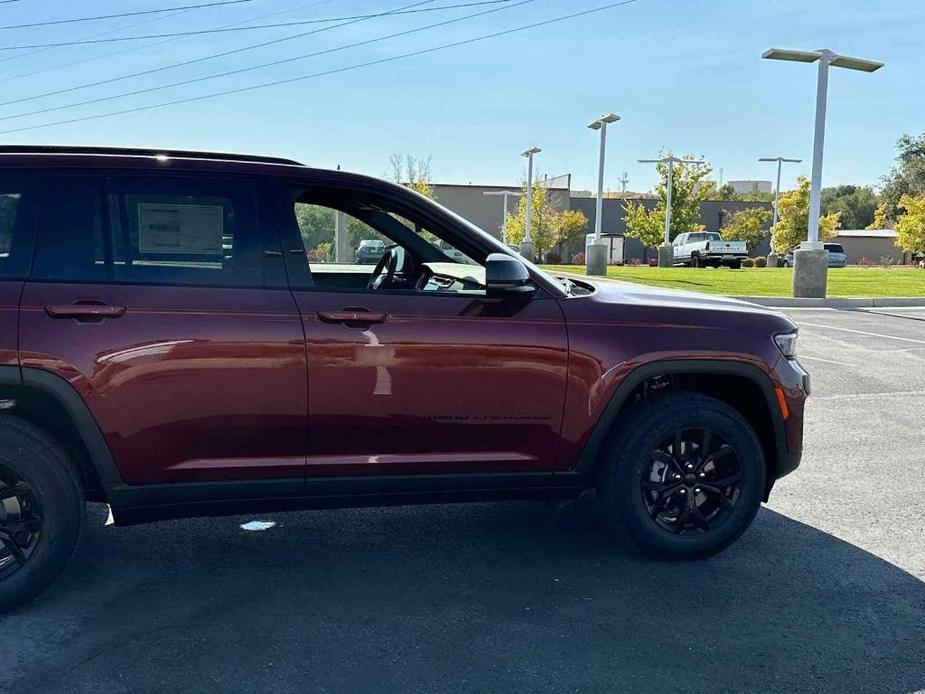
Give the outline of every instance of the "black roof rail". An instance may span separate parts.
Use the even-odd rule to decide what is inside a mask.
[[[0,145],[0,154],[55,154],[148,156],[153,157],[158,156],[210,160],[221,160],[278,164],[304,166],[301,162],[286,158],[267,156],[219,152],[214,152],[179,150],[167,148],[139,147],[131,147],[48,145]]]

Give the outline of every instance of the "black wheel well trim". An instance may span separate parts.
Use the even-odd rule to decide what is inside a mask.
[[[90,462],[94,467],[103,486],[107,488],[122,481],[111,452],[95,419],[83,399],[74,387],[64,378],[52,372],[37,368],[6,365],[0,367],[0,385],[8,385],[35,389],[43,392],[57,401],[69,417],[86,449]]]
[[[787,455],[784,420],[779,408],[773,385],[767,374],[755,365],[731,360],[716,359],[712,360],[662,360],[645,363],[637,367],[624,377],[599,418],[575,468],[590,482],[600,458],[601,449],[612,432],[618,414],[630,396],[642,382],[657,376],[693,374],[700,375],[729,375],[747,378],[760,388],[771,416],[774,436],[775,460],[769,461],[775,470]],[[771,475],[768,480],[769,487],[774,482]]]

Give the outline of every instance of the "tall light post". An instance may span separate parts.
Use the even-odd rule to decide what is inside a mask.
[[[500,227],[501,231],[501,239],[503,243],[507,244],[507,223],[509,204],[509,198],[522,196],[520,192],[505,190],[500,191],[488,191],[482,192],[484,196],[502,196],[502,222]]]
[[[603,192],[607,125],[619,121],[620,117],[616,114],[610,113],[599,118],[588,125],[590,129],[600,131],[598,183],[593,243],[586,243],[585,251],[586,261],[586,275],[606,276],[608,250],[608,246],[601,241],[603,209]]]
[[[810,198],[807,234],[807,239],[794,254],[793,297],[826,297],[827,255],[819,238],[819,223],[821,199],[821,183],[829,66],[839,67],[872,73],[882,67],[884,63],[839,55],[828,49],[813,51],[798,51],[772,48],[762,53],[762,58],[809,63],[818,62],[818,70]]]
[[[777,162],[777,170],[774,205],[773,207],[772,234],[776,229],[779,213],[779,206],[780,184],[782,163],[801,163],[800,159],[792,159],[781,157],[775,157],[773,158],[759,158],[758,162]],[[774,264],[769,266],[776,267],[776,254],[772,252],[774,259]]]
[[[668,169],[666,199],[666,207],[663,244],[658,249],[658,267],[668,267],[673,265],[673,249],[670,239],[670,233],[672,206],[673,168],[676,163],[691,164],[704,164],[702,160],[685,159],[670,155],[670,156],[652,160],[638,160],[639,163],[667,163]]]
[[[528,159],[527,196],[525,218],[525,234],[520,246],[521,255],[531,261],[534,259],[534,245],[531,235],[532,210],[533,190],[533,156],[543,151],[538,147],[531,147],[521,154]]]

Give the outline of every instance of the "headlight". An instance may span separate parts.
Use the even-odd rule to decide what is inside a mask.
[[[774,340],[783,355],[788,358],[794,358],[796,355],[796,347],[798,335],[796,331],[791,333],[782,334],[774,336]]]

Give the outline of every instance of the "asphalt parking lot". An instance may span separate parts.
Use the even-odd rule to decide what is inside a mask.
[[[925,309],[791,310],[802,331],[800,353],[813,379],[803,467],[781,483],[744,538],[718,558],[689,563],[655,561],[641,557],[606,527],[591,496],[566,504],[514,503],[310,512],[269,517],[276,527],[247,533],[240,526],[253,518],[204,519],[119,529],[104,526],[105,510],[94,506],[85,542],[67,575],[37,604],[0,620],[0,692],[54,692],[601,691],[909,692],[925,686]]]

